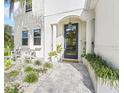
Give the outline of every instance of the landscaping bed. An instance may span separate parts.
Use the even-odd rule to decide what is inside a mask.
[[[104,60],[100,57],[94,54],[88,54],[83,56],[83,61],[87,68],[91,78],[94,88],[96,93],[119,93],[118,89],[119,87],[119,75],[118,71],[114,69],[107,65],[105,60]]]
[[[27,90],[29,88],[30,90],[31,92],[30,93],[33,93],[33,90],[38,86],[40,81],[42,78],[46,73],[49,73],[53,70],[50,68],[53,68],[53,64],[52,64],[49,62],[44,62],[40,60],[34,59],[35,60],[25,59],[22,61],[17,60],[15,61],[16,62],[12,61],[11,62],[5,61],[5,71],[4,73],[5,77],[4,81],[5,79],[5,93],[29,93]],[[7,68],[6,70],[6,66],[8,66]],[[33,86],[33,88],[30,88],[31,87]],[[8,65],[9,63],[9,67]]]

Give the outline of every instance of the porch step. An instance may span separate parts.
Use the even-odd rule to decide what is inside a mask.
[[[61,60],[64,62],[71,62],[78,63],[80,61],[77,59],[69,59],[65,58]]]

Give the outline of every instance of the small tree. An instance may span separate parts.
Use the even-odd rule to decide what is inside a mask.
[[[13,49],[14,45],[13,47],[14,43],[14,39],[12,33],[12,27],[8,25],[4,25],[4,48],[10,47],[8,48]]]

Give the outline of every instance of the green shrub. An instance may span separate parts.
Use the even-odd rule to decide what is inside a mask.
[[[53,64],[49,63],[44,63],[43,66],[42,73],[46,73],[48,69],[53,68]]]
[[[5,69],[8,69],[12,67],[12,60],[9,59],[5,59],[4,61]]]
[[[37,66],[42,65],[41,61],[37,60],[36,60],[35,63],[35,65],[39,65]]]
[[[4,56],[11,56],[11,53],[9,52],[5,52],[4,50]]]
[[[63,48],[62,49],[62,45],[61,44],[57,44],[56,47],[56,49],[57,53],[61,53]]]
[[[19,73],[19,71],[18,71],[14,70],[16,71],[11,71],[9,74],[10,77],[16,77]]]
[[[29,67],[25,67],[24,71],[28,73],[29,72],[35,71],[34,70],[32,67],[28,66]]]
[[[11,53],[9,45],[8,47],[7,45],[5,49],[4,47],[4,56],[11,56]]]
[[[102,78],[105,79],[112,81],[111,83],[112,83],[117,80],[119,79],[119,73],[115,70],[106,64],[106,61],[101,58],[101,57],[94,54],[89,54],[85,55],[85,57],[93,68],[94,69],[97,76]]]
[[[33,83],[37,81],[38,81],[38,74],[37,73],[32,71],[32,72],[29,73],[25,76],[24,81],[25,82],[29,83]]]
[[[19,92],[19,90],[18,85],[15,85],[11,87],[5,87],[4,89],[4,93],[21,93],[23,92]]]
[[[53,67],[53,64],[49,63],[44,63],[43,66],[43,68],[49,69]]]
[[[56,56],[57,56],[57,52],[56,51],[52,51],[48,53],[49,57]]]

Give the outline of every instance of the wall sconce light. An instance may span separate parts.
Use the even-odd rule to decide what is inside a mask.
[[[94,47],[94,42],[92,40],[92,47]]]

